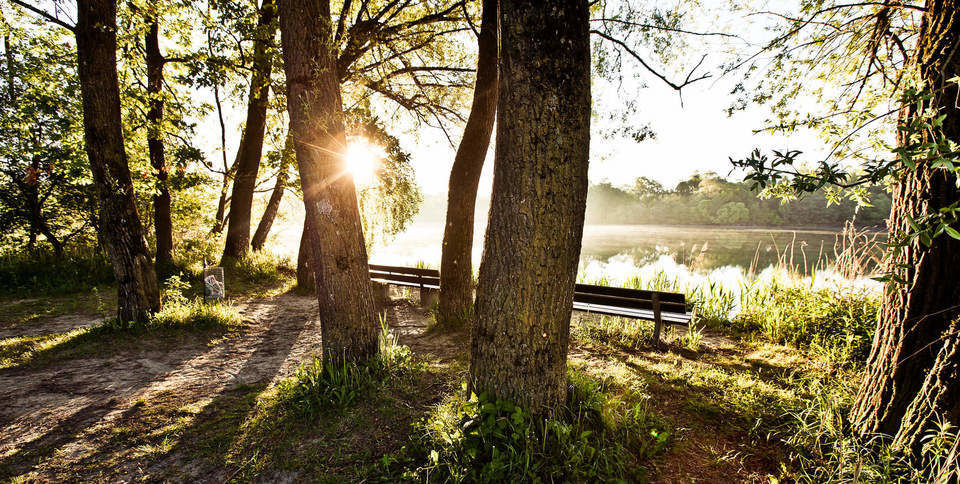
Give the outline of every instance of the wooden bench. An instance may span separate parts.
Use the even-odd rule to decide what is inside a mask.
[[[654,339],[659,341],[663,325],[689,325],[692,315],[687,310],[684,294],[582,284],[576,284],[573,305],[574,310],[614,316],[648,320],[654,322]],[[428,307],[434,305],[440,286],[440,272],[434,269],[414,268],[369,264],[370,276],[373,282],[419,288],[421,305]]]
[[[575,288],[573,310],[654,321],[654,340],[659,341],[663,325],[689,325],[693,315],[687,309],[684,294],[583,284],[576,284]]]
[[[369,269],[371,281],[385,285],[389,284],[419,288],[421,305],[425,307],[432,307],[436,302],[440,285],[440,272],[434,269],[415,268],[369,264]]]

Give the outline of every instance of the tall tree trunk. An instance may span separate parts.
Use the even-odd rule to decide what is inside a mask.
[[[172,265],[173,238],[172,233],[171,198],[167,181],[168,177],[168,169],[165,163],[165,151],[163,139],[163,119],[164,101],[162,92],[164,59],[159,49],[158,20],[156,12],[148,12],[147,17],[148,30],[145,37],[146,60],[148,81],[147,88],[150,106],[147,114],[148,130],[147,140],[150,160],[156,176],[157,190],[153,197],[155,234],[156,240],[156,263],[161,273]]]
[[[100,239],[111,261],[118,284],[118,318],[123,321],[141,321],[160,308],[159,290],[156,275],[143,234],[143,229],[138,215],[132,183],[123,141],[116,55],[116,2],[112,0],[79,0],[76,30],[78,61],[84,120],[85,146],[98,196],[99,231]]]
[[[960,286],[957,282],[957,270],[960,266],[960,242],[944,234],[926,246],[917,241],[904,246],[889,262],[886,269],[904,279],[905,284],[889,283],[883,298],[879,324],[863,380],[852,413],[855,428],[863,434],[880,432],[894,437],[894,444],[907,451],[919,451],[923,433],[931,428],[937,418],[945,418],[955,425],[960,425],[960,353],[956,321],[960,316]],[[947,80],[960,74],[960,0],[928,0],[922,22],[913,64],[919,76],[933,96],[922,107],[946,115],[941,133],[952,141],[960,140],[960,107],[955,103],[959,95],[957,85]],[[909,171],[895,188],[889,227],[892,240],[911,232],[911,220],[956,203],[960,198],[956,176],[942,169],[931,168],[929,160],[921,160],[915,170]],[[919,114],[917,106],[904,106],[901,123],[908,122]],[[908,143],[901,135],[900,145]]]
[[[481,29],[478,42],[479,51],[473,103],[453,165],[449,181],[447,213],[442,250],[438,321],[442,324],[456,323],[468,320],[472,314],[473,292],[472,275],[472,257],[475,207],[479,180],[488,148],[496,114],[498,73],[497,58],[497,29],[498,9],[497,0],[484,0]]]
[[[299,247],[297,267],[297,288],[302,291],[313,291],[316,289],[314,276],[311,249],[317,245],[312,243],[309,236],[312,232],[309,225],[309,219],[305,219]]]
[[[367,360],[378,352],[378,331],[368,269],[368,264],[354,183],[346,168],[343,153],[346,143],[334,45],[332,39],[329,0],[280,0],[281,34],[288,93],[287,98],[290,127],[301,177],[311,242],[322,332],[323,358],[326,363]]]
[[[279,170],[277,174],[276,182],[263,215],[258,225],[251,242],[252,250],[259,251],[263,248],[279,209],[279,206],[287,186],[288,176],[288,170],[293,158],[291,137],[288,135],[285,141],[285,145],[281,154],[281,160]]]
[[[471,389],[521,404],[536,413],[550,413],[566,397],[566,359],[575,279],[580,251],[586,198],[590,124],[590,63],[587,1],[551,0],[538,3],[516,0],[500,1],[500,84],[493,193],[477,292],[470,372]]]
[[[230,213],[223,257],[224,261],[239,258],[248,253],[250,245],[250,224],[252,204],[262,153],[272,67],[272,63],[268,48],[275,36],[276,26],[276,5],[274,0],[263,0],[259,14],[253,61],[246,123],[239,147],[235,164],[236,170],[230,204]]]

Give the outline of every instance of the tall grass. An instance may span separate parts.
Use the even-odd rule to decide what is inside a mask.
[[[807,349],[831,363],[840,366],[855,365],[865,360],[876,324],[879,305],[879,283],[867,278],[877,266],[878,235],[861,233],[850,224],[838,237],[834,248],[836,264],[828,266],[819,255],[810,276],[803,275],[810,262],[803,247],[798,248],[794,242],[778,248],[778,264],[756,272],[756,268],[722,268],[706,273],[690,270],[687,266],[674,264],[671,259],[658,265],[637,268],[625,263],[589,264],[581,270],[578,279],[582,282],[685,294],[695,324],[704,325],[717,329],[756,334],[776,343],[786,343]],[[603,336],[622,345],[634,347],[641,338],[643,325],[619,323],[611,319],[580,329],[597,333],[588,336]],[[692,265],[698,257],[695,249],[690,255]],[[690,335],[689,342],[694,343],[698,335]]]
[[[17,251],[0,252],[0,294],[16,297],[30,297],[60,295],[86,290],[92,287],[114,283],[114,276],[111,266],[102,253],[94,247],[76,247],[65,250],[61,256],[48,251],[30,253]]]
[[[794,482],[813,483],[906,482],[929,483],[944,483],[957,482],[960,477],[960,455],[958,451],[960,436],[957,428],[944,420],[928,430],[922,439],[923,445],[918,456],[909,456],[901,449],[891,447],[889,438],[883,434],[857,435],[850,431],[851,425],[847,418],[856,386],[828,374],[824,377],[814,378],[806,382],[806,396],[797,408],[788,412],[782,424],[770,434],[788,446],[791,466],[783,466],[785,477]]]

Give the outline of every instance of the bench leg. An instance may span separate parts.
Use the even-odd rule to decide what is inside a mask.
[[[435,307],[438,303],[439,295],[439,291],[436,289],[421,287],[420,290],[420,306],[429,309]]]
[[[383,307],[387,305],[390,300],[390,291],[389,284],[385,283],[377,282],[371,282],[373,291],[375,304],[379,307]]]

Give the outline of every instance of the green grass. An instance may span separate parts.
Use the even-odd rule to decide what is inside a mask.
[[[560,481],[571,482],[645,480],[648,471],[644,464],[667,447],[671,434],[647,406],[647,401],[637,394],[614,390],[606,380],[597,380],[574,368],[569,372],[567,404],[552,417],[536,417],[509,402],[466,393],[466,387],[436,408],[432,415],[418,425],[422,435],[411,450],[412,457],[404,473],[405,477],[427,482],[451,482]]]
[[[17,251],[0,254],[0,294],[15,298],[24,298],[62,295],[88,290],[93,287],[113,284],[114,276],[111,266],[102,253],[93,247],[83,247],[67,250],[60,257],[50,252],[27,253]]]
[[[206,304],[197,299],[188,301],[169,301],[160,312],[152,316],[145,323],[123,322],[109,319],[95,325],[52,334],[8,338],[0,341],[0,369],[13,367],[46,365],[58,361],[95,355],[100,356],[112,354],[122,348],[127,349],[145,344],[156,346],[160,342],[144,339],[148,337],[158,337],[173,343],[182,336],[184,331],[209,335],[222,333],[239,327],[241,320],[238,310],[230,304]]]

